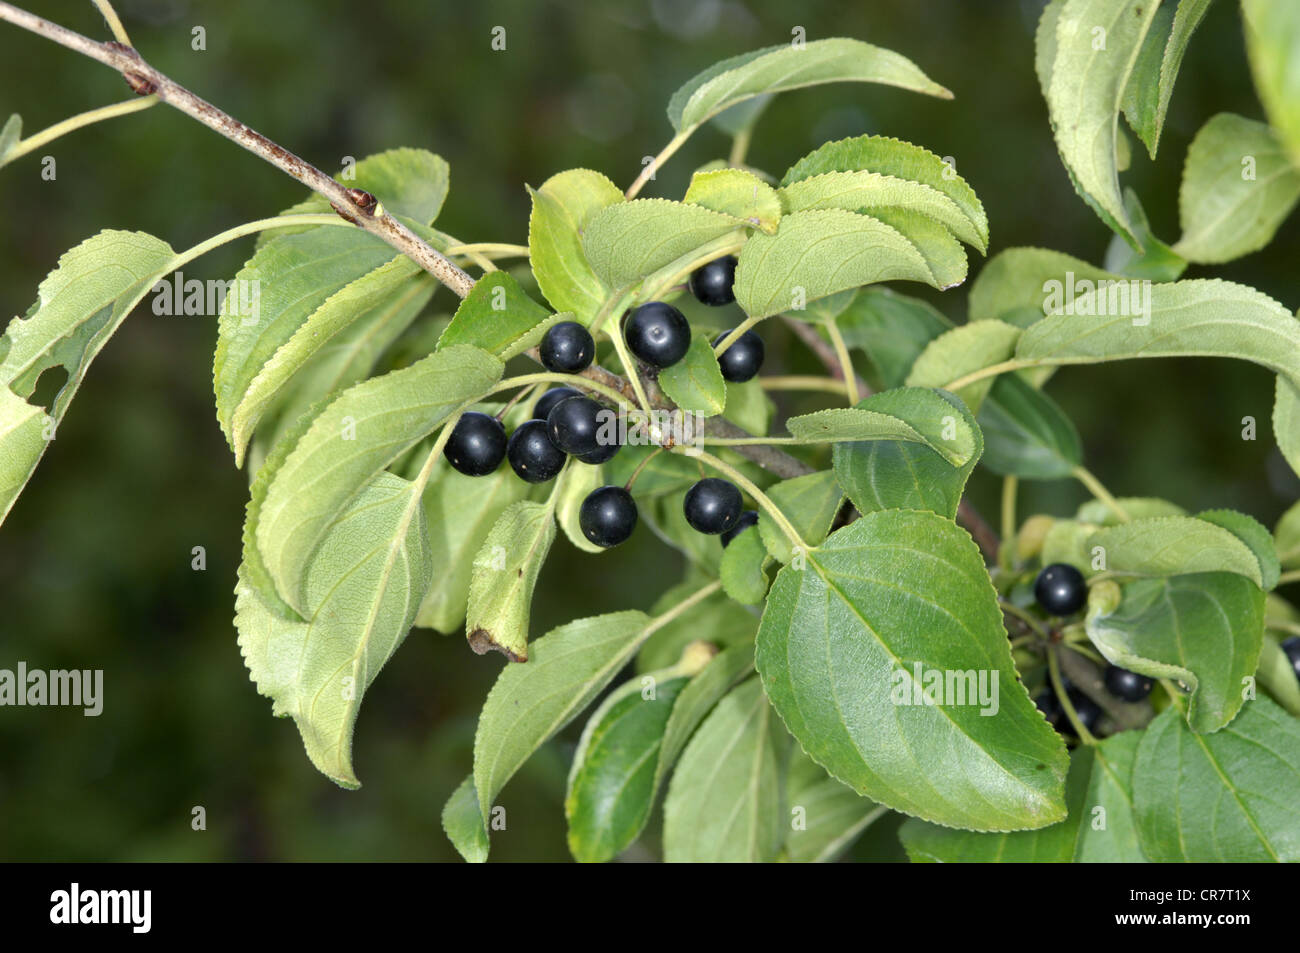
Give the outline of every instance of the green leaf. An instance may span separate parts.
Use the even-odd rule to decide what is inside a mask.
[[[335,177],[345,187],[362,189],[376,196],[388,214],[404,217],[425,225],[431,224],[439,215],[449,190],[449,167],[443,158],[425,150],[410,148],[399,148],[371,155],[340,171]],[[301,202],[286,210],[282,214],[324,213],[332,211],[329,200],[314,192]],[[334,229],[359,239],[367,236],[358,229]]]
[[[1113,235],[1107,249],[1104,261],[1106,268],[1127,277],[1161,282],[1176,281],[1187,268],[1188,262],[1167,244],[1155,236],[1135,191],[1126,187],[1124,191],[1125,207],[1129,215],[1131,230],[1137,241],[1137,249],[1118,235]]]
[[[639,674],[667,667],[675,663],[691,643],[703,639],[723,649],[752,642],[759,623],[757,612],[737,605],[722,592],[716,592],[664,625],[647,641],[637,658],[636,667]],[[709,578],[700,573],[699,579],[689,580],[667,590],[654,605],[652,612],[665,614],[701,587],[700,579]],[[716,544],[716,537],[709,538]]]
[[[1082,445],[1077,429],[1055,401],[1016,375],[1003,375],[998,377],[983,404],[977,418],[984,437],[984,465],[995,473],[1032,479],[1053,479],[1069,477],[1082,460]]]
[[[284,618],[241,578],[235,609],[240,649],[259,692],[273,700],[273,714],[294,719],[313,765],[343,788],[360,787],[351,760],[352,734],[362,697],[408,632],[431,575],[426,526],[419,508],[412,505],[413,485],[386,472],[370,481],[347,511],[332,523],[306,574],[303,620]]]
[[[1025,328],[1040,320],[1044,315],[1065,307],[1083,290],[1092,290],[1092,285],[1079,283],[1109,280],[1121,280],[1121,276],[1060,252],[1040,248],[1021,247],[1004,250],[991,258],[971,285],[969,300],[969,321],[997,320]]]
[[[492,528],[505,510],[528,495],[529,487],[506,467],[484,477],[470,477],[456,471],[443,459],[437,462],[422,498],[422,506],[429,529],[430,546],[436,571],[430,587],[424,596],[415,624],[449,634],[457,632],[465,621],[474,559]]]
[[[932,340],[953,327],[952,323],[932,306],[922,300],[899,294],[885,287],[869,287],[860,290],[849,305],[834,319],[848,347],[860,349],[873,364],[879,389],[891,389],[901,386],[919,355]]]
[[[995,320],[987,320],[956,327],[934,339],[919,356],[906,380],[908,386],[945,387],[959,378],[978,370],[1008,360],[1016,350],[1016,344],[1022,333],[1020,328]],[[992,378],[987,378],[962,387],[956,394],[976,412],[992,385]]]
[[[235,283],[223,302],[219,318],[213,375],[218,419],[240,467],[253,429],[294,368],[281,365],[310,349],[318,329],[336,332],[361,315],[374,295],[390,293],[402,282],[413,279],[416,271],[400,263],[387,243],[353,229],[323,226],[279,237],[261,246],[233,279]],[[300,336],[296,333],[308,325],[319,310],[325,315]],[[251,299],[243,289],[256,289]],[[377,279],[369,276],[378,270],[383,272]]]
[[[766,492],[773,504],[782,512],[803,541],[811,547],[816,547],[825,539],[845,496],[838,484],[833,470],[827,470],[782,481],[771,486]],[[772,557],[783,563],[789,563],[795,556],[791,543],[766,510],[760,510],[758,529],[763,542]]]
[[[1106,739],[1096,746],[1082,746],[1073,752],[1066,784],[1066,799],[1070,813],[1065,821],[1037,830],[991,833],[957,830],[910,818],[900,829],[900,838],[913,862],[984,863],[1146,862],[1138,842],[1132,810],[1132,767],[1141,733],[1125,732]]]
[[[599,312],[610,291],[593,272],[583,252],[582,236],[594,215],[603,209],[623,201],[623,192],[603,174],[585,169],[573,169],[551,176],[538,190],[530,191],[532,206],[529,222],[529,243],[531,267],[541,293],[557,312],[571,312],[580,323],[588,326]]]
[[[994,590],[978,550],[968,534],[944,517],[915,510],[889,510],[865,514],[807,555],[807,569],[782,568],[770,593],[757,640],[757,666],[771,702],[808,755],[857,792],[896,810],[947,825],[982,830],[1041,828],[1064,817],[1065,749],[1018,680]],[[950,692],[921,693],[935,677],[950,681]]]
[[[1300,682],[1297,678],[1295,668],[1289,656],[1281,649],[1280,645],[1266,634],[1261,644],[1260,662],[1256,675],[1257,681],[1270,697],[1291,714],[1300,717]]]
[[[1199,279],[1149,285],[1139,295],[1149,308],[1124,307],[1121,298],[1112,303],[1110,291],[1084,293],[1073,300],[1073,314],[1054,314],[1029,327],[1019,339],[1015,358],[1043,364],[1074,364],[1148,357],[1195,356],[1233,357],[1255,362],[1300,382],[1300,321],[1274,300],[1251,288],[1225,281]]]
[[[768,397],[759,379],[756,377],[744,382],[727,382],[723,417],[754,435],[763,436],[769,433],[772,418],[775,412],[775,405]]]
[[[896,508],[928,510],[954,519],[967,480],[983,451],[983,438],[973,416],[960,399],[950,394],[917,388],[904,388],[873,395],[856,405],[860,408],[885,413],[903,420],[919,433],[929,434],[927,446],[905,441],[871,441],[859,443],[837,443],[833,450],[834,471],[840,486],[860,513]],[[945,446],[957,448],[958,455],[940,453],[930,447]],[[973,448],[967,457],[964,448],[973,443]],[[949,461],[966,458],[964,463],[957,465]]]
[[[1273,430],[1278,447],[1284,458],[1296,473],[1300,475],[1300,390],[1290,377],[1279,373],[1276,383],[1276,394],[1273,412]]]
[[[1189,40],[1209,8],[1210,0],[1179,0],[1175,8],[1167,6],[1160,9],[1147,36],[1132,77],[1125,90],[1123,109],[1130,125],[1146,145],[1151,158],[1155,157],[1173,89]]]
[[[767,592],[769,580],[764,569],[764,563],[768,557],[768,551],[759,532],[746,529],[739,534],[724,548],[719,570],[720,578],[726,593],[738,602],[753,605],[761,603]]]
[[[22,139],[22,123],[21,116],[17,113],[12,113],[0,129],[0,167],[7,163],[7,156]]]
[[[1300,198],[1300,173],[1274,132],[1265,124],[1228,113],[1219,113],[1202,126],[1189,148],[1181,185],[1179,202],[1182,237],[1174,248],[1182,256],[1198,263],[1222,263],[1261,249],[1269,243]]]
[[[1186,516],[1137,518],[1099,530],[1089,538],[1088,549],[1099,546],[1105,550],[1106,568],[1113,573],[1141,576],[1163,576],[1176,574],[1224,571],[1244,576],[1258,587],[1264,583],[1260,561],[1250,547],[1234,532],[1207,520]]]
[[[1177,709],[1167,709],[1148,726],[1139,746],[1133,771],[1134,809],[1143,851],[1154,862],[1294,862],[1300,859],[1300,808],[1291,793],[1300,785],[1300,722],[1290,717],[1265,697],[1249,702],[1230,726],[1209,736],[1190,731]]]
[[[451,321],[439,340],[439,349],[463,345],[478,347],[505,360],[538,343],[541,337],[540,326],[551,317],[550,313],[527,296],[514,278],[504,271],[493,271],[476,280],[470,294],[462,300]]]
[[[697,334],[693,338],[686,354],[681,360],[660,372],[658,382],[665,394],[682,410],[696,412],[706,416],[715,416],[724,410],[727,392],[725,383],[709,337],[703,334]]]
[[[441,350],[409,367],[355,385],[333,400],[315,419],[287,455],[271,481],[264,502],[250,513],[258,548],[281,597],[301,613],[303,601],[302,583],[304,570],[331,523],[371,478],[443,423],[452,413],[485,395],[502,376],[502,364],[489,354],[474,348],[458,347]]]
[[[441,818],[443,829],[454,846],[464,859],[471,863],[486,863],[490,845],[485,822],[479,807],[472,774],[462,782],[449,798],[443,809]]]
[[[967,277],[968,265],[965,251],[960,243],[944,225],[925,215],[909,209],[899,208],[872,209],[870,217],[893,228],[908,239],[925,260],[931,274],[930,284],[942,291],[963,283]]]
[[[67,371],[67,378],[48,408],[51,438],[96,355],[156,281],[175,267],[176,256],[167,244],[146,233],[104,230],[64,253],[56,266],[39,285],[37,299],[23,316],[13,317],[0,341],[0,387],[5,391],[0,409],[0,459],[0,521],[6,515],[41,458],[49,440],[37,438],[37,420],[44,432],[44,411],[28,402],[44,372],[60,366]]]
[[[1271,126],[1286,145],[1294,162],[1300,166],[1300,77],[1295,68],[1295,51],[1300,45],[1300,11],[1294,4],[1265,0],[1242,0],[1242,10],[1247,52],[1255,85]]]
[[[1107,223],[1135,242],[1119,188],[1116,152],[1117,117],[1145,39],[1160,5],[1142,0],[1068,0],[1059,10],[1056,28],[1056,49],[1047,96],[1050,117],[1061,157],[1079,187],[1112,220]]]
[[[753,626],[746,637],[731,644],[713,657],[680,693],[665,727],[658,755],[655,788],[659,788],[697,728],[718,702],[754,671]]]
[[[1240,575],[1226,572],[1205,572],[1134,581],[1122,587],[1122,599],[1114,603],[1114,586],[1095,586],[1090,593],[1087,623],[1088,636],[1107,659],[1117,666],[1154,677],[1174,679],[1186,685],[1191,694],[1187,717],[1196,732],[1216,732],[1235,718],[1243,703],[1243,680],[1255,674],[1258,665],[1263,628],[1264,592]]]
[[[610,288],[621,288],[641,280],[711,242],[733,233],[738,242],[743,238],[743,222],[733,217],[695,205],[661,199],[638,199],[612,205],[595,213],[588,223],[582,238],[583,249],[593,271]]]
[[[775,859],[783,839],[783,772],[788,739],[771,709],[758,679],[749,679],[722,699],[696,732],[686,748],[670,782],[664,810],[664,859],[670,863],[729,862],[769,862]]]
[[[578,862],[601,863],[613,859],[635,841],[649,819],[655,794],[656,766],[663,733],[677,697],[690,679],[671,668],[630,680],[614,690],[588,720],[573,758],[565,801],[569,850]]]
[[[926,184],[866,170],[827,172],[795,180],[779,190],[781,208],[787,213],[815,209],[835,208],[875,215],[877,210],[892,209],[906,210],[926,216],[942,225],[957,237],[982,251],[986,250],[986,238],[952,197]]]
[[[836,861],[868,826],[887,812],[886,808],[877,805],[830,776],[797,748],[792,754],[790,768],[787,773],[788,798],[791,810],[791,828],[786,836],[785,856],[791,863],[827,863]]]
[[[534,587],[555,535],[554,504],[523,500],[512,504],[500,515],[480,548],[474,561],[470,584],[465,628],[470,647],[479,655],[491,650],[502,652],[512,663],[527,662],[530,609]]]
[[[669,118],[675,130],[681,132],[699,125],[727,108],[752,97],[825,83],[845,81],[879,83],[947,99],[953,98],[951,92],[930,80],[914,63],[897,53],[853,39],[831,38],[804,43],[799,46],[783,44],[756,51],[718,63],[694,77],[675,92],[668,107]]]
[[[1183,508],[1171,502],[1156,498],[1121,497],[1116,500],[1132,520],[1138,520],[1150,518],[1188,515]],[[1107,503],[1099,500],[1088,500],[1080,505],[1076,513],[1076,520],[1101,526],[1113,526],[1124,522]]]
[[[898,390],[898,396],[877,403],[903,402],[898,406],[908,408],[896,414],[866,409],[862,403],[853,408],[833,408],[789,419],[786,424],[797,439],[810,443],[880,440],[916,442],[936,452],[954,467],[963,466],[977,451],[978,439],[964,420],[953,417],[951,405],[936,391],[923,388],[907,388]],[[918,418],[920,430],[907,421]],[[950,423],[952,428],[950,437],[943,434]],[[945,422],[945,416],[953,419]]]
[[[1269,591],[1276,587],[1280,575],[1281,567],[1273,540],[1267,529],[1255,519],[1243,513],[1227,509],[1206,510],[1196,515],[1198,519],[1212,523],[1225,529],[1237,536],[1251,551],[1259,565],[1262,589]]]
[[[1275,550],[1280,562],[1281,567],[1289,569],[1300,567],[1300,501],[1290,507],[1280,518],[1274,531]]]
[[[564,727],[596,698],[650,637],[674,617],[663,616],[653,619],[638,611],[626,611],[576,620],[553,630],[531,644],[531,659],[525,664],[506,665],[489,693],[480,715],[474,746],[474,780],[482,816],[488,817],[497,795],[522,764],[546,741]]]
[[[682,202],[698,205],[740,219],[768,234],[774,234],[782,214],[782,203],[774,189],[751,172],[736,167],[694,173]]]
[[[978,240],[970,243],[984,252],[988,242],[988,223],[985,211],[974,191],[943,159],[923,148],[901,140],[880,136],[861,136],[827,143],[801,159],[788,170],[781,183],[783,189],[798,181],[827,173],[866,171],[927,186],[945,195],[961,210]],[[954,233],[961,237],[970,233],[953,228]]]
[[[754,234],[740,252],[734,287],[737,302],[751,318],[762,318],[787,310],[800,310],[802,304],[844,290],[879,281],[902,279],[934,283],[930,267],[912,243],[895,229],[874,218],[840,210],[816,210],[785,215],[775,235]]]

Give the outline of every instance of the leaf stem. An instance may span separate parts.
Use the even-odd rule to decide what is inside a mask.
[[[598,393],[619,405],[624,405],[626,401],[625,395],[619,391],[602,383],[583,376],[549,372],[540,372],[511,377],[498,382],[489,393],[493,393],[518,387],[529,387],[541,383],[557,383]]]
[[[822,391],[843,395],[847,394],[848,387],[845,381],[829,378],[807,375],[791,375],[783,376],[775,375],[757,378],[759,385],[765,390],[781,391],[786,390],[799,390]]]
[[[1038,366],[1040,362],[1027,360],[1017,360],[1014,359],[985,367],[958,378],[944,385],[943,389],[954,392],[970,384],[989,377],[1012,371]]]
[[[664,613],[653,618],[643,634],[643,639],[667,625],[705,599],[722,588],[721,580],[715,580],[684,599]]]
[[[1055,649],[1051,649],[1048,653],[1048,660],[1049,674],[1054,690],[1065,714],[1080,741],[1086,745],[1093,746],[1097,745],[1097,740],[1082,723],[1073,704],[1064,688],[1061,677],[1059,661]]]
[[[648,417],[651,413],[651,405],[646,395],[635,360],[631,356],[621,333],[615,333],[607,335],[612,343],[636,396],[640,408]]]
[[[736,469],[712,454],[694,447],[685,447],[678,446],[670,448],[672,452],[679,453],[697,459],[726,476],[748,493],[769,515],[786,536],[794,547],[806,553],[811,549],[794,528],[785,515],[763,491]]]
[[[1300,582],[1300,569],[1295,569],[1281,574],[1278,578],[1277,584],[1279,585]]]
[[[746,319],[723,338],[714,349],[715,357],[719,357],[747,332],[762,320],[762,318],[746,317]]]
[[[124,101],[84,112],[64,120],[19,141],[0,161],[2,167],[56,139],[80,128],[102,121],[147,109],[158,103],[160,99],[155,95]]]
[[[728,165],[733,168],[738,168],[743,166],[752,139],[754,126],[750,124],[741,129],[734,137],[728,160]]]
[[[133,44],[117,13],[109,0],[91,0],[95,5],[105,20],[116,40],[124,46],[131,47]]]
[[[668,143],[651,161],[645,164],[641,172],[625,193],[625,198],[629,200],[633,199],[647,182],[656,174],[658,168],[682,146],[694,131],[696,127],[691,127],[678,133]]]
[[[999,564],[1008,569],[1012,568],[1016,560],[1015,547],[1017,494],[1018,490],[1018,478],[1014,476],[1006,476],[1003,481],[1001,507],[1001,526],[1002,544],[999,549]]]
[[[1074,467],[1072,474],[1091,492],[1094,497],[1105,505],[1123,522],[1131,522],[1131,517],[1096,477],[1089,471],[1081,465]]]
[[[660,300],[672,288],[684,282],[691,273],[709,262],[740,250],[748,239],[739,225],[736,230],[728,232],[680,257],[642,280],[637,298],[641,302]]]
[[[446,253],[452,255],[467,255],[475,253],[501,258],[510,257],[530,257],[530,249],[526,246],[502,243],[469,243],[453,245],[447,248]]]
[[[846,343],[834,319],[824,322],[846,383],[848,399],[850,406],[856,406],[861,398],[857,386],[857,378]]]

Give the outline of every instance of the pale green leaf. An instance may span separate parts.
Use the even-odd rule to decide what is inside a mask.
[[[465,628],[470,647],[479,655],[491,650],[502,652],[512,663],[527,662],[530,609],[536,580],[555,537],[554,504],[522,500],[507,507],[498,518],[482,544],[474,561],[470,584]]]
[[[839,781],[831,777],[797,748],[792,753],[787,778],[790,824],[784,847],[785,860],[795,863],[827,863],[836,861],[871,823],[883,816],[888,810],[861,796]]]
[[[693,338],[686,354],[681,360],[660,372],[658,382],[664,393],[682,410],[699,413],[706,417],[717,415],[724,410],[727,395],[726,384],[708,335],[697,334]]]
[[[470,292],[460,303],[451,321],[439,340],[439,349],[463,345],[478,347],[505,361],[541,341],[543,323],[552,317],[549,312],[526,295],[515,279],[505,272],[500,270],[486,274],[477,280]]]
[[[744,236],[744,223],[734,217],[694,205],[662,199],[639,199],[608,206],[592,215],[583,234],[582,243],[586,258],[595,274],[610,288],[621,288],[638,281],[690,254],[708,243],[734,232],[738,243]]]
[[[1183,256],[1198,263],[1222,263],[1258,250],[1266,246],[1300,199],[1300,172],[1273,131],[1265,124],[1229,113],[1219,113],[1202,126],[1189,148],[1180,189],[1179,204],[1182,236],[1173,249]]]
[[[725,592],[738,602],[753,605],[761,603],[766,594],[769,582],[763,563],[768,559],[768,551],[759,532],[750,527],[735,536],[723,551],[719,569],[719,575]]]
[[[1268,592],[1276,587],[1280,575],[1281,567],[1272,536],[1264,526],[1252,517],[1237,511],[1226,509],[1216,509],[1199,512],[1196,518],[1217,525],[1236,535],[1249,548],[1259,564],[1261,585]]]
[[[769,434],[772,418],[776,410],[774,404],[763,387],[759,378],[756,377],[744,382],[727,382],[723,417],[757,437]]]
[[[353,504],[330,527],[306,574],[303,619],[284,619],[241,579],[236,606],[240,649],[259,692],[273,699],[273,714],[294,718],[314,766],[343,787],[359,787],[351,759],[352,734],[362,697],[408,632],[432,572],[424,517],[413,499],[413,484],[391,474],[380,474],[367,484]]]
[[[719,702],[686,747],[669,784],[664,811],[664,859],[668,862],[767,862],[775,859],[783,838],[783,771],[788,739],[765,696],[762,686],[756,677],[741,684]]]
[[[922,300],[899,294],[888,288],[874,286],[859,290],[852,301],[834,320],[849,347],[861,350],[871,361],[879,389],[892,389],[902,385],[919,355],[932,340],[953,327],[952,323],[932,306]]]
[[[1069,477],[1082,460],[1081,439],[1073,423],[1055,401],[1016,375],[1003,375],[998,377],[983,403],[977,417],[984,440],[984,465],[994,473],[1032,479],[1053,479]]]
[[[784,217],[775,235],[754,234],[740,252],[734,288],[737,301],[750,317],[762,318],[787,310],[799,310],[805,303],[844,290],[880,281],[900,279],[934,283],[930,267],[913,244],[895,229],[871,217],[841,210],[830,209],[794,213]]]
[[[20,114],[12,113],[0,129],[0,167],[6,163],[8,155],[21,140],[22,136],[22,122]]]
[[[472,863],[484,863],[487,859],[490,845],[485,823],[479,808],[479,803],[472,776],[466,777],[449,798],[443,809],[441,817],[442,827],[452,844],[465,860]]]
[[[1151,157],[1155,157],[1176,79],[1190,39],[1209,7],[1211,0],[1178,0],[1176,7],[1165,6],[1158,12],[1125,92],[1123,107],[1128,122],[1146,145]]]
[[[782,481],[769,487],[766,492],[770,500],[783,514],[803,541],[811,547],[816,547],[825,539],[844,498],[833,470],[827,470]],[[791,542],[765,509],[760,509],[758,527],[760,536],[770,555],[782,563],[789,563],[795,556]]]
[[[989,260],[971,285],[969,300],[969,320],[973,322],[995,319],[1024,328],[1038,321],[1045,315],[1065,308],[1078,294],[1095,289],[1095,281],[1118,280],[1123,277],[1061,252],[1031,247],[1018,247],[1002,251]]]
[[[906,208],[886,207],[871,210],[870,216],[893,228],[908,239],[925,260],[931,273],[931,284],[942,291],[963,283],[967,277],[968,265],[965,249],[945,225],[921,213]]]
[[[552,176],[537,190],[531,191],[532,207],[529,222],[529,243],[531,268],[542,294],[556,311],[571,312],[580,323],[589,324],[599,312],[609,291],[592,270],[585,257],[582,244],[583,233],[593,216],[602,209],[623,201],[623,192],[603,174],[586,169],[572,169]]]
[[[771,702],[808,755],[857,792],[896,810],[947,825],[983,830],[1042,828],[1066,816],[1063,786],[1068,762],[1062,741],[1048,726],[1017,677],[996,596],[979,551],[966,532],[939,515],[912,510],[869,512],[808,554],[806,569],[783,568],[772,587],[758,637],[757,666]],[[920,693],[935,673],[967,673],[927,704]]]
[[[1276,0],[1241,0],[1247,52],[1255,85],[1271,126],[1286,145],[1294,162],[1300,166],[1300,72],[1296,68],[1296,51],[1300,46],[1300,7],[1293,3]]]
[[[1187,516],[1185,509],[1171,502],[1159,498],[1118,497],[1117,501],[1131,519],[1136,520],[1160,517]],[[1092,523],[1101,526],[1113,526],[1125,522],[1105,501],[1092,499],[1080,504],[1076,512],[1076,519],[1086,523]]]
[[[1275,400],[1273,411],[1273,424],[1274,434],[1279,450],[1294,472],[1300,475],[1300,390],[1294,380],[1286,375],[1279,374],[1276,381]]]
[[[953,467],[964,466],[978,451],[978,438],[967,422],[954,414],[952,405],[938,392],[923,388],[901,388],[890,392],[891,396],[873,401],[869,398],[854,408],[834,408],[792,418],[786,422],[793,435],[811,443],[878,440],[900,440],[922,444],[941,456]],[[868,409],[877,406],[893,405],[900,408],[898,414]]]
[[[1278,522],[1274,531],[1275,549],[1282,567],[1287,569],[1300,568],[1300,501],[1287,509]]]
[[[906,385],[924,387],[944,387],[973,372],[1007,360],[1015,353],[1017,342],[1022,333],[1021,328],[996,320],[984,320],[957,327],[935,338],[921,353],[906,379]],[[991,377],[961,387],[956,394],[976,412],[992,385]]]
[[[1107,269],[1126,277],[1161,282],[1176,281],[1187,269],[1188,261],[1154,234],[1146,214],[1134,190],[1126,187],[1124,191],[1124,204],[1129,216],[1130,229],[1136,241],[1136,246],[1118,235],[1112,235],[1103,262]]]
[[[1259,684],[1268,694],[1275,701],[1291,714],[1300,717],[1300,681],[1297,677],[1296,669],[1289,656],[1283,651],[1278,643],[1266,633],[1261,645],[1260,660],[1256,675]]]
[[[362,189],[375,195],[387,213],[411,219],[423,225],[429,225],[438,217],[449,191],[449,167],[442,157],[424,150],[412,148],[399,148],[367,156],[337,173],[336,178],[345,187]],[[327,213],[331,211],[330,201],[316,192],[281,214]],[[356,237],[365,235],[358,229],[336,229]]]
[[[1164,578],[1142,579],[1124,585],[1118,606],[1104,594],[1114,586],[1096,587],[1091,591],[1086,625],[1089,638],[1109,661],[1123,668],[1153,677],[1174,679],[1187,687],[1191,694],[1187,717],[1195,732],[1215,732],[1233,720],[1243,705],[1243,680],[1257,672],[1263,634],[1264,593],[1243,576],[1225,572],[1203,572]]]
[[[752,97],[825,83],[845,81],[879,83],[943,98],[952,98],[951,92],[931,80],[912,62],[898,53],[853,39],[831,38],[799,44],[784,44],[752,52],[717,64],[688,81],[674,94],[669,106],[669,119],[678,132],[695,127],[729,107]]]
[[[722,592],[717,592],[695,605],[688,611],[662,626],[647,642],[637,658],[636,667],[640,674],[673,665],[692,642],[703,639],[723,649],[746,643],[752,643],[759,621],[757,612],[738,605]],[[664,614],[699,589],[702,581],[711,577],[703,573],[697,573],[697,578],[691,579],[670,588],[657,600],[651,611]],[[710,542],[717,545],[717,537],[709,537]],[[675,508],[681,509],[680,498]]]
[[[682,202],[698,205],[740,219],[768,234],[775,233],[782,214],[782,203],[774,189],[751,172],[736,167],[694,173]]]
[[[1260,562],[1250,547],[1234,532],[1207,520],[1188,516],[1138,518],[1099,530],[1088,539],[1088,548],[1101,547],[1105,554],[1106,568],[1113,573],[1138,576],[1164,576],[1182,573],[1229,572],[1244,576],[1259,588],[1264,581]]]

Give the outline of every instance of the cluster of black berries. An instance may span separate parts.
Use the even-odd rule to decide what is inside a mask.
[[[508,440],[501,420],[476,411],[463,414],[448,439],[444,453],[455,470],[470,476],[482,476],[494,472],[506,457],[517,475],[529,483],[543,483],[557,476],[568,453],[592,465],[606,461],[618,451],[619,445],[599,445],[597,438],[602,407],[573,388],[556,388],[545,393],[537,402],[531,419],[518,426]],[[544,366],[558,373],[577,373],[590,365],[595,353],[594,339],[584,326],[572,321],[555,324],[544,336],[539,349]]]
[[[689,323],[677,308],[664,302],[654,301],[641,305],[629,313],[623,327],[624,338],[631,352],[642,362],[659,369],[670,367],[684,357],[690,347],[691,335]],[[689,281],[690,290],[702,304],[720,306],[734,301],[733,283],[737,260],[731,255],[708,263],[695,271]],[[723,379],[736,383],[748,381],[757,374],[764,360],[765,350],[763,340],[754,331],[746,331],[718,357]],[[726,330],[711,342],[715,348],[732,332]]]

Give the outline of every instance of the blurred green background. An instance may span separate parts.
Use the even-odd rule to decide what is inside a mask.
[[[311,769],[292,723],[275,719],[248,679],[235,642],[232,593],[247,486],[217,429],[210,390],[214,319],[155,316],[142,306],[98,357],[54,444],[0,534],[0,667],[104,669],[106,699],[98,719],[67,709],[0,708],[0,860],[413,860],[454,858],[438,824],[442,803],[468,770],[476,711],[502,662],[469,654],[462,639],[415,630],[367,696],[354,744],[361,791],[343,792]],[[871,132],[906,138],[954,160],[988,208],[994,251],[1018,244],[1051,247],[1100,263],[1109,233],[1071,189],[1056,152],[1033,71],[1033,33],[1042,0],[807,0],[797,5],[739,0],[656,0],[640,3],[487,3],[122,0],[118,7],[143,54],[164,72],[329,171],[352,157],[402,145],[430,148],[451,162],[453,189],[438,225],[467,241],[526,242],[528,201],[524,188],[570,166],[597,168],[625,186],[672,134],[663,109],[677,85],[717,59],[785,40],[801,25],[809,38],[850,35],[901,51],[957,94],[951,103],[865,85],[823,87],[780,96],[761,121],[748,161],[777,174],[826,139]],[[40,151],[57,159],[57,180],[43,182],[36,153],[0,171],[0,313],[22,314],[61,252],[104,227],[147,230],[181,249],[242,221],[271,215],[303,197],[295,182],[169,108],[161,107],[78,132]],[[1116,494],[1164,496],[1190,509],[1236,506],[1271,526],[1299,488],[1271,444],[1272,375],[1235,361],[1140,361],[1060,371],[1051,388],[1083,432],[1088,464]],[[1236,3],[1218,2],[1198,31],[1181,73],[1157,162],[1137,153],[1129,175],[1161,237],[1177,237],[1177,183],[1188,142],[1203,122],[1223,109],[1262,119],[1247,70]],[[560,542],[540,581],[533,633],[580,615],[650,604],[678,575],[678,559],[647,534],[598,562]],[[21,112],[29,134],[71,114],[127,97],[123,82],[103,66],[0,23],[0,113]],[[494,838],[493,859],[564,860],[563,782],[578,725],[544,750],[503,795],[511,830]],[[1223,268],[1189,270],[1246,282],[1295,307],[1297,222],[1293,217],[1269,249]],[[679,197],[693,168],[727,153],[728,140],[711,128],[696,135],[644,193]],[[1023,512],[1069,513],[1085,496],[1076,484],[1057,482],[1026,487]],[[108,35],[89,2],[30,2],[28,8],[96,38]],[[228,277],[252,251],[250,238],[187,267],[187,276]],[[966,292],[903,287],[963,320]],[[855,849],[857,858],[897,858],[887,824]],[[768,346],[797,373],[814,369],[775,327]],[[996,515],[997,482],[978,473],[971,490],[986,515]],[[1259,440],[1241,441],[1242,417],[1259,421]],[[207,548],[207,571],[190,569],[192,546]],[[193,806],[207,809],[207,831],[190,830]],[[492,27],[506,27],[507,50],[491,50]],[[194,27],[206,30],[206,52],[190,48]],[[782,399],[782,413],[807,406]],[[444,290],[433,306],[453,306]]]

